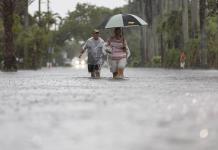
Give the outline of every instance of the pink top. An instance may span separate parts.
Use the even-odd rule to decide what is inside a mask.
[[[127,57],[127,53],[125,52],[123,48],[126,43],[123,38],[119,39],[117,39],[113,37],[109,39],[108,43],[111,47],[112,48],[112,52],[111,56],[112,60],[119,60],[123,58],[126,58]]]

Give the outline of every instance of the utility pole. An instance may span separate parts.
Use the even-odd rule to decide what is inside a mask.
[[[38,0],[38,7],[39,19],[39,23],[41,23],[41,0]]]
[[[47,12],[50,12],[50,0],[47,0]]]
[[[48,58],[47,62],[48,60],[47,64],[49,68],[52,67],[52,63],[53,59],[54,48],[52,47],[53,43],[52,39],[49,43],[48,52]],[[50,15],[50,0],[47,0],[47,14],[49,18]],[[49,33],[49,27],[50,29],[49,23],[47,25],[48,31]]]

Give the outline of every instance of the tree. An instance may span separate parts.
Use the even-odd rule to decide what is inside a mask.
[[[148,49],[144,47],[146,46],[145,43],[146,43],[145,36],[146,32],[145,34],[145,30],[142,26],[141,28],[141,42],[140,40],[141,44],[140,42],[141,47],[140,50],[141,48],[140,52],[141,58],[141,63],[140,61],[141,66],[144,66],[145,62],[148,61],[148,51],[147,51]],[[145,4],[144,0],[140,0],[139,3],[140,6],[139,7],[142,12],[142,19],[145,19]]]
[[[25,31],[27,31],[29,27],[29,14],[28,9],[30,4],[31,4],[36,0],[22,0],[21,3],[23,3],[19,5],[23,6],[22,5],[24,6],[24,10],[23,14],[24,18],[23,16],[24,20],[24,27]],[[29,50],[27,49],[28,45],[26,43],[23,48],[24,50],[24,59],[25,63],[27,59],[28,61],[28,56]],[[24,63],[24,67],[28,66],[26,65],[28,64]]]
[[[218,0],[208,0],[208,7],[207,27],[206,29],[207,33],[207,40],[208,58],[208,64],[211,68],[211,66],[214,68],[218,68]]]
[[[200,62],[202,66],[203,67],[207,67],[207,46],[206,39],[207,41],[206,30],[206,11],[207,7],[206,4],[207,0],[200,0]]]
[[[183,3],[183,8],[182,13],[183,11],[182,17],[182,21],[183,35],[183,49],[184,49],[186,44],[188,43],[189,37],[189,24],[188,9],[189,4],[188,6],[189,3],[188,0],[184,0],[182,1]]]
[[[73,36],[73,38],[78,41],[85,41],[90,35],[93,29],[94,28],[98,28],[102,21],[106,18],[112,15],[113,13],[110,9],[102,7],[97,7],[93,5],[85,4],[77,4],[76,9],[75,11],[70,12],[68,16],[66,17],[64,22],[62,26],[60,27],[59,31],[56,36],[57,38],[57,42],[61,44],[62,43],[67,40],[71,40]],[[113,10],[116,11],[121,11],[119,10]]]
[[[16,71],[17,69],[16,64],[16,60],[14,42],[13,30],[14,18],[14,13],[17,1],[18,0],[1,0],[0,3],[0,11],[2,14],[4,30],[4,34],[3,38],[4,42],[3,59],[4,60],[3,69],[5,71]]]
[[[199,0],[192,0],[191,3],[191,38],[193,39],[198,37],[199,23]]]
[[[25,5],[24,9],[25,7],[24,20],[24,26],[26,29],[29,25],[29,14],[28,9],[29,5],[30,5],[36,0],[24,0]]]

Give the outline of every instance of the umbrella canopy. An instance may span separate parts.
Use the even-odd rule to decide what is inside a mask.
[[[118,14],[116,15],[115,15],[104,21],[101,25],[102,28],[107,28],[124,27],[141,26],[147,25],[147,23],[139,17],[135,15],[131,14]]]

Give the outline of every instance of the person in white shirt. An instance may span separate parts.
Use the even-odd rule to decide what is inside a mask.
[[[92,35],[92,37],[88,39],[83,47],[80,55],[79,57],[80,59],[82,55],[87,49],[88,55],[88,72],[91,73],[91,77],[96,78],[100,78],[100,74],[101,66],[103,63],[103,52],[104,40],[99,36],[100,34],[99,30],[95,29],[94,28]]]

